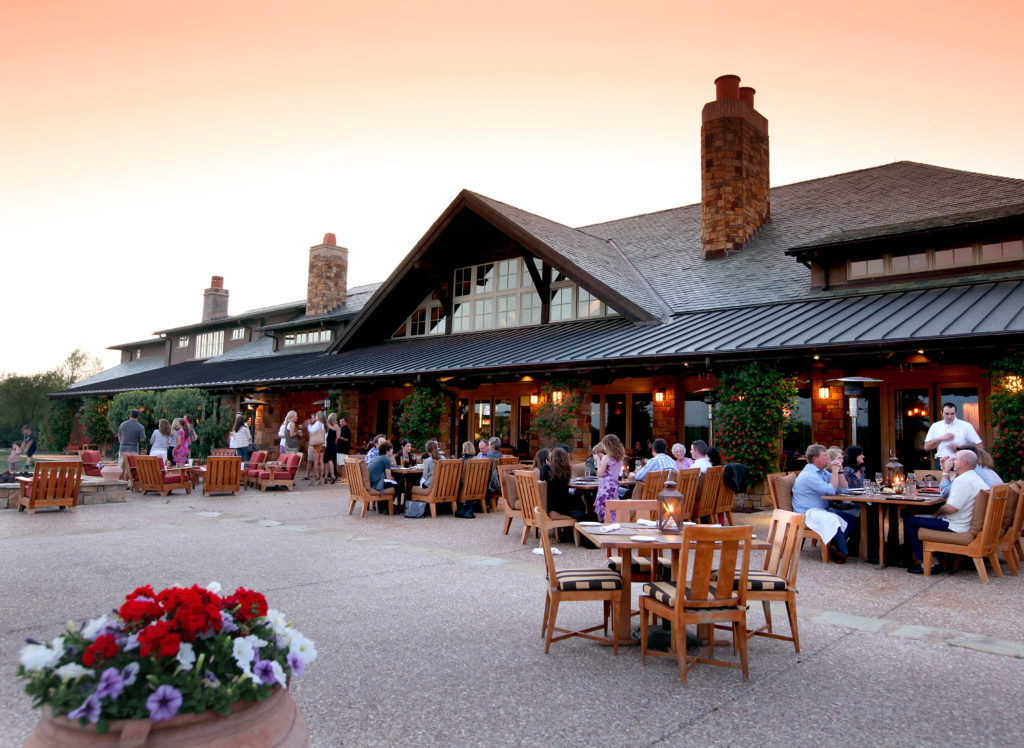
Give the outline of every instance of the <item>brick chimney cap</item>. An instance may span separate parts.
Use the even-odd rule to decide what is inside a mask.
[[[223,276],[215,276],[217,275],[211,277],[211,288],[215,288],[222,289],[224,285],[224,280]]]
[[[323,241],[323,244],[336,245],[336,235],[333,233],[325,233]]]
[[[753,88],[748,86],[739,87],[739,93],[740,99],[752,107],[754,106],[754,96],[757,91]]]
[[[717,77],[714,82],[716,87],[716,100],[731,99],[736,99],[740,98],[739,89],[740,77],[733,74],[728,74]]]

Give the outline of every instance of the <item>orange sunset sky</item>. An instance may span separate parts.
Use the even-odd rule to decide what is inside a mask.
[[[148,338],[152,331],[199,320],[210,275],[224,275],[232,312],[305,298],[307,250],[330,231],[350,250],[350,286],[384,279],[463,187],[574,226],[699,202],[699,116],[720,74],[735,73],[757,90],[756,108],[769,119],[773,186],[906,159],[1024,179],[1021,5],[1013,2],[736,2],[472,1],[0,0],[2,115],[0,119],[0,233],[7,301],[0,371],[30,373],[57,365],[76,345],[112,364],[119,358],[105,346]]]

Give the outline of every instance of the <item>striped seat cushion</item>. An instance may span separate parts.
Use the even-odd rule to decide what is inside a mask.
[[[670,606],[674,605],[676,592],[676,584],[669,581],[657,581],[659,582],[645,583],[643,586],[643,594],[647,595],[664,604]]]
[[[564,591],[582,591],[613,590],[622,589],[622,580],[619,574],[611,570],[597,568],[595,569],[572,569],[556,571],[557,589]]]
[[[650,574],[651,566],[651,559],[646,557],[637,557],[633,556],[631,560],[631,574]],[[671,577],[671,560],[659,557],[660,578],[668,581]],[[610,556],[607,560],[607,564],[608,568],[621,573],[622,563],[622,556]]]
[[[785,579],[764,571],[758,571],[750,570],[748,574],[747,590],[766,591],[783,591],[787,589],[787,585]],[[739,577],[737,575],[734,579],[734,589],[738,588]],[[717,581],[717,572],[712,572],[712,581]]]

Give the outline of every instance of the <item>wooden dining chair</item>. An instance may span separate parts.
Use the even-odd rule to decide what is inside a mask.
[[[755,630],[748,630],[748,638],[756,635],[793,642],[796,653],[800,652],[796,607],[796,585],[802,535],[805,519],[802,514],[776,509],[772,515],[768,538],[771,548],[765,553],[761,570],[751,570],[748,575],[747,588],[747,603],[761,601],[766,624]],[[770,605],[774,600],[785,604],[792,635],[786,636],[774,632]],[[734,585],[740,581],[734,577]],[[714,578],[717,583],[717,573]]]
[[[514,472],[517,493],[523,515],[524,528],[521,543],[525,544],[532,528],[540,532],[540,526],[536,518],[536,509],[543,511],[550,522],[549,530],[558,529],[564,527],[572,527],[576,546],[580,545],[579,531],[575,527],[576,519],[556,513],[547,513],[542,501],[540,484],[532,470]]]
[[[676,657],[682,682],[687,683],[687,672],[692,664],[700,663],[741,669],[744,680],[748,680],[746,617],[749,560],[752,532],[751,526],[725,527],[708,527],[692,525],[684,527],[681,540],[683,551],[679,555],[674,577],[679,582],[663,581],[645,583],[640,599],[642,663],[646,664],[646,655]],[[713,626],[717,623],[728,623],[733,631],[733,648],[739,655],[740,663],[714,659],[715,639]],[[671,620],[671,647],[666,653],[648,649],[648,632],[656,617]],[[710,630],[707,646],[693,656],[687,655],[685,627],[691,623]],[[719,576],[726,579],[735,579],[737,583],[720,585],[713,582]],[[687,547],[694,546],[692,565]],[[717,554],[718,566],[713,565]]]
[[[767,482],[769,490],[769,498],[773,509],[781,509],[792,513],[793,508],[792,497],[792,490],[798,473],[773,473],[768,476]],[[824,542],[818,533],[804,526],[800,546],[802,551],[804,540],[811,540],[812,544],[820,547],[822,562],[828,565],[829,559],[828,544]],[[862,533],[864,528],[862,523]]]
[[[513,519],[523,519],[515,484],[514,471],[521,469],[519,465],[510,463],[497,466],[501,489],[501,503],[505,516],[503,534],[508,535]]]
[[[1016,576],[1024,558],[1021,553],[1022,530],[1024,530],[1024,494],[1021,489],[1021,482],[1007,483],[1006,502],[1003,525],[998,543],[998,551],[1002,553],[1011,573]]]
[[[365,517],[370,504],[376,504],[379,512],[381,503],[386,501],[389,514],[394,515],[394,503],[395,490],[393,486],[380,490],[374,490],[370,483],[368,469],[364,460],[360,458],[345,458],[345,470],[348,481],[350,496],[349,514],[351,515],[357,502],[362,502],[360,517]]]
[[[698,522],[708,519],[709,524],[717,523],[716,514],[719,492],[721,488],[725,470],[724,466],[709,468],[701,475],[698,486],[695,510],[693,516],[693,521]]]
[[[442,460],[435,465],[431,485],[427,488],[416,486],[412,487],[411,498],[415,500],[428,502],[432,519],[437,517],[437,505],[441,503],[450,503],[453,515],[456,512],[464,461],[452,459],[453,460]],[[489,459],[485,462],[481,460],[489,469],[491,463]]]
[[[487,490],[492,468],[492,461],[483,459],[465,460],[463,467],[458,501],[462,502],[471,501],[480,501],[484,514],[488,512]]]
[[[534,521],[540,531],[540,545],[544,553],[548,584],[542,623],[542,634],[545,638],[545,654],[549,651],[551,643],[573,637],[580,637],[613,645],[613,652],[617,655],[619,638],[618,607],[623,604],[624,594],[621,575],[606,568],[593,568],[556,570],[550,542],[550,533],[559,526],[540,506],[533,505]],[[561,603],[570,601],[600,601],[604,602],[602,624],[578,630],[556,627],[558,610]],[[612,639],[607,638],[609,615],[612,621]],[[606,636],[598,636],[591,633],[601,629]],[[521,473],[516,473],[517,484]],[[532,471],[529,475],[533,480]]]
[[[666,480],[670,477],[674,480],[678,471],[672,470],[666,470],[664,471],[652,471],[647,473],[644,477],[643,481],[638,481],[636,490],[634,488],[634,498],[639,500],[652,501],[656,501],[659,493],[663,490]],[[636,492],[640,490],[639,496]]]
[[[997,577],[1003,577],[997,553],[999,537],[1006,500],[1005,498],[991,498],[989,490],[982,490],[976,495],[972,518],[972,531],[967,533],[952,533],[926,529],[919,530],[919,538],[922,542],[924,576],[930,576],[933,552],[967,556],[973,560],[982,582],[987,584],[989,580],[985,567],[985,558],[989,560]],[[980,529],[975,532],[976,524],[975,519],[979,516],[983,517]]]

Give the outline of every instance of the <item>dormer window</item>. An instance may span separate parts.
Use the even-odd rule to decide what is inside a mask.
[[[245,337],[246,328],[242,327],[237,327],[232,330],[231,339],[232,341],[243,340]]]
[[[184,336],[178,336],[177,341],[177,348],[185,348],[189,347],[190,337],[186,335]]]
[[[223,353],[224,333],[223,329],[211,332],[203,333],[196,336],[195,358],[199,359],[203,359],[221,355]]]
[[[332,331],[328,329],[318,329],[288,333],[284,334],[283,345],[286,347],[307,345],[326,342],[330,341],[332,337]]]
[[[894,275],[930,272],[1024,259],[1024,241],[1017,239],[1011,241],[967,245],[956,247],[927,250],[909,254],[884,253],[874,257],[847,260],[847,279],[853,280],[881,278]]]

